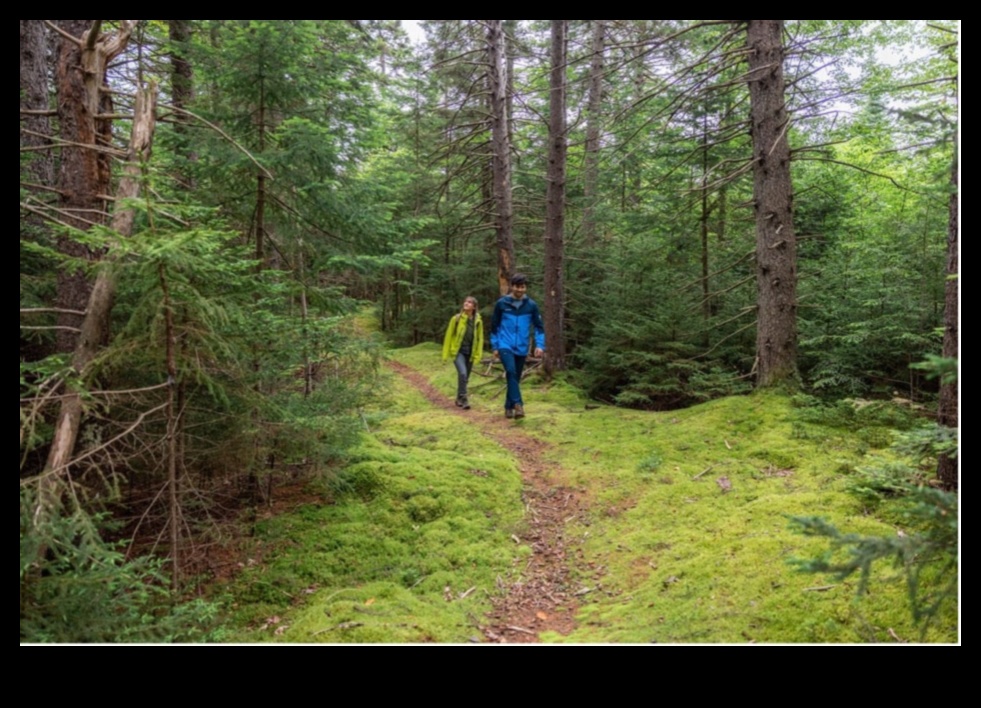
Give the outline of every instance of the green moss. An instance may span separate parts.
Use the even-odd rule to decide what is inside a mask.
[[[856,585],[798,572],[792,562],[823,552],[824,541],[794,532],[788,520],[793,516],[823,515],[843,530],[862,534],[895,533],[895,527],[868,514],[847,490],[865,466],[864,452],[892,435],[882,413],[858,415],[852,403],[813,411],[814,402],[772,391],[727,398],[664,414],[591,405],[568,384],[530,379],[523,386],[528,417],[514,425],[550,444],[550,473],[556,485],[574,486],[586,492],[590,514],[569,524],[565,537],[580,547],[567,555],[582,559],[570,570],[578,600],[577,628],[566,636],[546,632],[541,639],[552,642],[711,643],[845,643],[917,638],[901,576],[889,567],[876,568],[868,596],[856,597]],[[385,406],[370,412],[371,428],[337,479],[351,487],[331,505],[304,506],[294,514],[263,523],[258,535],[267,562],[246,570],[236,587],[243,641],[338,642],[464,642],[472,639],[500,575],[507,578],[516,560],[532,552],[510,540],[522,524],[521,484],[515,460],[457,415],[436,409],[399,378],[393,378]],[[395,358],[421,372],[449,399],[455,394],[455,373],[432,343],[394,352]],[[502,382],[476,376],[470,401],[476,409],[499,412]],[[950,642],[957,638],[956,608],[933,625],[925,641]],[[274,615],[282,619],[275,627],[264,621]]]

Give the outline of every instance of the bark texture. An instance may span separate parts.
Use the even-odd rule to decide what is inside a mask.
[[[751,133],[753,150],[754,202],[757,235],[756,254],[758,297],[757,360],[757,386],[764,387],[797,378],[797,297],[796,239],[793,222],[790,152],[787,136],[790,118],[786,109],[783,64],[784,51],[782,43],[783,20],[749,20],[747,36],[749,67],[748,81],[751,101]]]
[[[493,206],[498,255],[498,275],[500,295],[506,294],[510,287],[510,278],[514,271],[514,252],[512,230],[513,215],[510,166],[510,145],[508,123],[506,53],[505,38],[502,20],[487,20],[487,52],[491,113],[492,183]]]
[[[106,83],[106,66],[126,47],[135,21],[123,21],[119,31],[109,36],[101,36],[101,20],[60,20],[59,27],[71,37],[60,36],[56,71],[57,111],[62,146],[57,181],[60,197],[60,206],[65,223],[83,231],[105,221],[106,198],[111,186],[111,119],[104,117],[113,111]],[[58,277],[57,307],[64,310],[84,311],[93,286],[81,267],[67,267],[60,271]],[[95,259],[100,255],[73,239],[64,236],[59,238],[59,251],[82,262]],[[57,335],[58,351],[72,352],[79,334],[69,329],[61,329]],[[78,315],[61,314],[58,325],[70,328],[79,326]]]
[[[544,239],[545,291],[545,306],[544,321],[547,346],[544,361],[545,374],[549,375],[565,368],[564,319],[564,226],[566,163],[566,76],[567,20],[552,20],[551,32],[550,110],[549,119],[549,150],[546,203],[546,222]]]
[[[599,176],[599,157],[603,92],[604,59],[606,35],[606,20],[591,20],[591,54],[587,108],[587,121],[583,188],[584,192],[583,241],[585,247],[589,248],[596,244],[596,229],[594,209],[597,199]]]
[[[60,500],[60,481],[69,476],[69,469],[83,413],[83,402],[77,391],[68,390],[62,398],[46,465],[41,477],[38,514],[57,505]],[[109,321],[115,293],[115,280],[111,268],[101,268],[84,309],[85,313],[77,343],[72,354],[72,367],[84,378],[89,365],[101,349],[108,336]],[[149,92],[138,91],[128,157],[116,196],[120,200],[138,197],[140,192],[141,162],[148,160],[155,124],[156,92],[153,86]],[[117,209],[113,216],[111,227],[122,236],[130,236],[135,218],[135,209]]]
[[[33,113],[21,113],[21,147],[47,147],[51,142],[46,136],[50,135],[50,117],[42,113],[49,108],[47,30],[41,20],[20,20],[20,107]],[[36,184],[49,187],[54,185],[54,164],[52,152],[46,148],[31,152],[29,161],[23,169],[30,181]]]

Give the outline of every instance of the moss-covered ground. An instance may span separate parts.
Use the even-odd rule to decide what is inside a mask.
[[[722,399],[679,411],[657,413],[598,406],[561,381],[547,384],[533,378],[523,386],[528,417],[512,424],[549,444],[555,482],[584,490],[591,513],[571,521],[567,536],[578,540],[579,561],[572,571],[579,605],[576,629],[567,634],[544,633],[540,641],[574,643],[839,643],[918,641],[900,572],[885,564],[875,569],[867,594],[856,596],[857,580],[839,581],[798,571],[792,561],[823,553],[828,543],[793,531],[789,517],[822,515],[849,533],[888,534],[903,531],[877,518],[846,492],[849,476],[872,454],[881,453],[891,439],[894,412],[836,421],[809,416],[787,394],[765,393]],[[310,505],[261,524],[257,533],[264,560],[243,572],[232,587],[241,641],[336,642],[463,642],[481,639],[479,628],[491,598],[528,548],[512,540],[522,521],[521,480],[515,459],[456,414],[435,408],[403,380],[393,375],[386,403],[367,416],[369,429],[349,463],[329,480],[328,503]],[[422,372],[450,398],[456,388],[453,367],[440,362],[435,344],[394,351],[393,358]],[[471,386],[474,409],[500,412],[502,383],[475,376]],[[957,608],[950,608],[930,628],[923,642],[957,642]]]

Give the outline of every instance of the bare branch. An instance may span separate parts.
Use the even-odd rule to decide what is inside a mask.
[[[85,48],[90,51],[95,49],[100,31],[102,20],[95,20],[92,26],[84,36]]]
[[[48,20],[43,20],[44,24],[54,31],[56,32],[69,41],[70,41],[81,47],[82,43],[81,39],[75,37]]]
[[[19,329],[26,330],[65,330],[80,333],[82,329],[75,327],[61,325],[49,326],[29,326],[21,325]]]
[[[192,112],[176,106],[165,104],[167,108],[180,113],[185,114],[202,122],[217,132],[247,156],[264,174],[270,180],[274,179],[272,174],[266,168],[261,165],[251,153],[215,124]]]
[[[757,320],[754,321],[721,339],[712,347],[708,350],[691,358],[694,359],[692,360],[706,357],[716,349],[723,343],[757,324]]]
[[[21,308],[20,311],[21,314],[50,312],[59,313],[73,314],[81,316],[85,316],[86,312],[77,310],[60,308]]]

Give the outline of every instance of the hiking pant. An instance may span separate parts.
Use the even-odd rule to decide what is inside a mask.
[[[520,389],[520,381],[526,358],[526,356],[519,356],[508,350],[499,350],[499,356],[506,373],[507,389],[505,403],[505,409],[509,410],[513,409],[515,405],[523,405],[523,402]]]
[[[469,377],[472,367],[472,360],[470,355],[465,355],[462,351],[455,357],[454,362],[458,375],[458,387],[457,398],[460,399],[467,396],[468,382]]]

